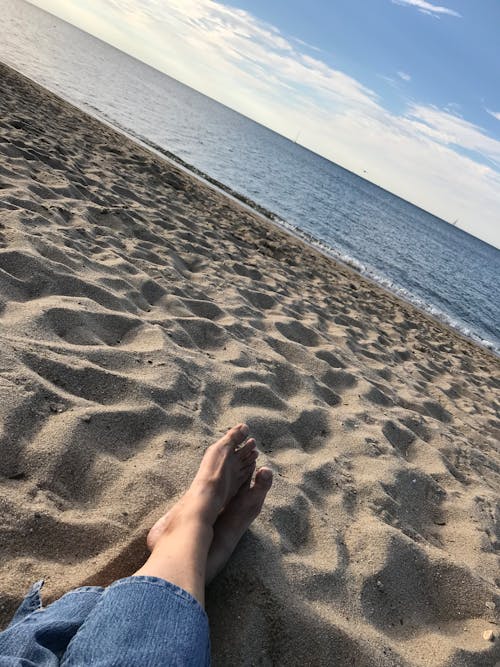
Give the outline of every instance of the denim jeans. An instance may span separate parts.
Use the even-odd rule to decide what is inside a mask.
[[[162,579],[148,576],[133,576],[116,581],[106,589],[99,587],[83,587],[71,591],[47,607],[43,609],[40,592],[43,581],[34,584],[17,611],[9,626],[0,635],[0,667],[127,667],[206,666],[210,664],[210,648],[208,619],[202,607],[188,592]]]

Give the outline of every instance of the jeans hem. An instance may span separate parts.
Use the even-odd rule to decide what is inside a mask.
[[[164,579],[157,577],[146,575],[133,575],[113,582],[107,589],[108,590],[124,585],[137,584],[146,584],[162,588],[174,594],[189,604],[199,608],[203,612],[203,616],[207,614],[198,600],[190,593],[184,589]]]

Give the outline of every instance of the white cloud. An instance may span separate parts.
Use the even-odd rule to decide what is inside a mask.
[[[425,0],[391,0],[395,4],[406,6],[411,6],[417,8],[420,12],[438,17],[441,15],[446,15],[461,18],[461,15],[457,12],[451,9],[441,6],[435,5]]]
[[[496,163],[500,166],[500,141],[488,136],[483,129],[458,116],[435,107],[412,104],[409,109],[407,115],[418,131],[428,136],[441,144],[452,145],[475,152]]]
[[[411,80],[411,76],[407,73],[402,71],[398,71],[397,74],[399,78],[406,82],[412,81]]]
[[[469,232],[500,246],[500,151],[500,141],[491,137],[481,128],[453,113],[449,104],[445,110],[413,102],[399,115],[387,109],[376,92],[342,71],[326,63],[317,52],[314,56],[293,38],[288,38],[275,28],[246,12],[211,0],[118,0],[80,0],[90,10],[102,17],[101,26],[94,34],[187,84],[286,136],[294,138],[300,128],[301,144],[359,174],[366,174],[370,180],[447,220],[460,219],[460,225]],[[37,4],[43,6],[63,0],[37,0]]]
[[[292,37],[293,41],[298,44],[304,46],[309,49],[319,53],[323,52],[323,50],[322,49],[296,37]]]
[[[487,113],[488,113],[495,118],[500,121],[500,112],[495,112],[488,109],[487,108]]]

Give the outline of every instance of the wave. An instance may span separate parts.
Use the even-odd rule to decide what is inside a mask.
[[[473,341],[500,356],[500,345],[485,337],[457,318],[453,317],[438,307],[425,300],[381,273],[372,267],[368,266],[352,256],[342,252],[322,240],[294,225],[274,215],[273,222],[311,246],[335,260],[341,262],[409,303]]]

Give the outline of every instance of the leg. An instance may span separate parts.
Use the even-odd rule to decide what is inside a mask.
[[[42,607],[40,591],[44,582],[40,581],[33,585],[8,627],[0,635],[0,667],[57,667],[71,640],[99,601],[105,590],[100,587],[83,587],[69,592],[46,608]]]
[[[255,483],[251,486],[251,477],[245,481],[234,497],[219,516],[214,526],[213,539],[208,554],[206,569],[206,584],[210,583],[224,567],[243,535],[260,512],[267,494],[272,484],[272,471],[268,468],[262,468],[256,472]],[[150,531],[147,538],[148,547],[152,552],[163,531],[171,513],[167,513],[159,519]]]
[[[231,500],[238,495],[242,498],[245,486],[248,499],[256,499],[263,479],[250,488],[249,481],[253,472],[257,455],[254,440],[243,443],[249,430],[240,424],[207,450],[199,470],[188,491],[165,517],[149,558],[142,568],[131,577],[117,581],[105,591],[99,603],[71,642],[61,664],[65,667],[88,664],[95,667],[147,665],[153,667],[169,664],[188,665],[202,665],[210,663],[208,620],[203,609],[205,580],[207,576],[207,557],[214,534],[214,525],[225,516],[228,527],[233,526],[232,551],[240,535],[244,522],[231,522],[230,517],[235,515]],[[247,507],[259,505],[246,500]],[[250,512],[248,510],[246,522],[248,527]]]
[[[224,437],[207,450],[195,479],[187,492],[164,519],[161,533],[156,540],[150,557],[143,567],[137,571],[136,575],[160,577],[191,593],[203,606],[205,586],[207,558],[214,534],[214,525],[221,511],[235,495],[241,486],[252,474],[257,456],[255,441],[251,439],[238,449],[248,433],[247,425],[240,425],[227,433]]]

